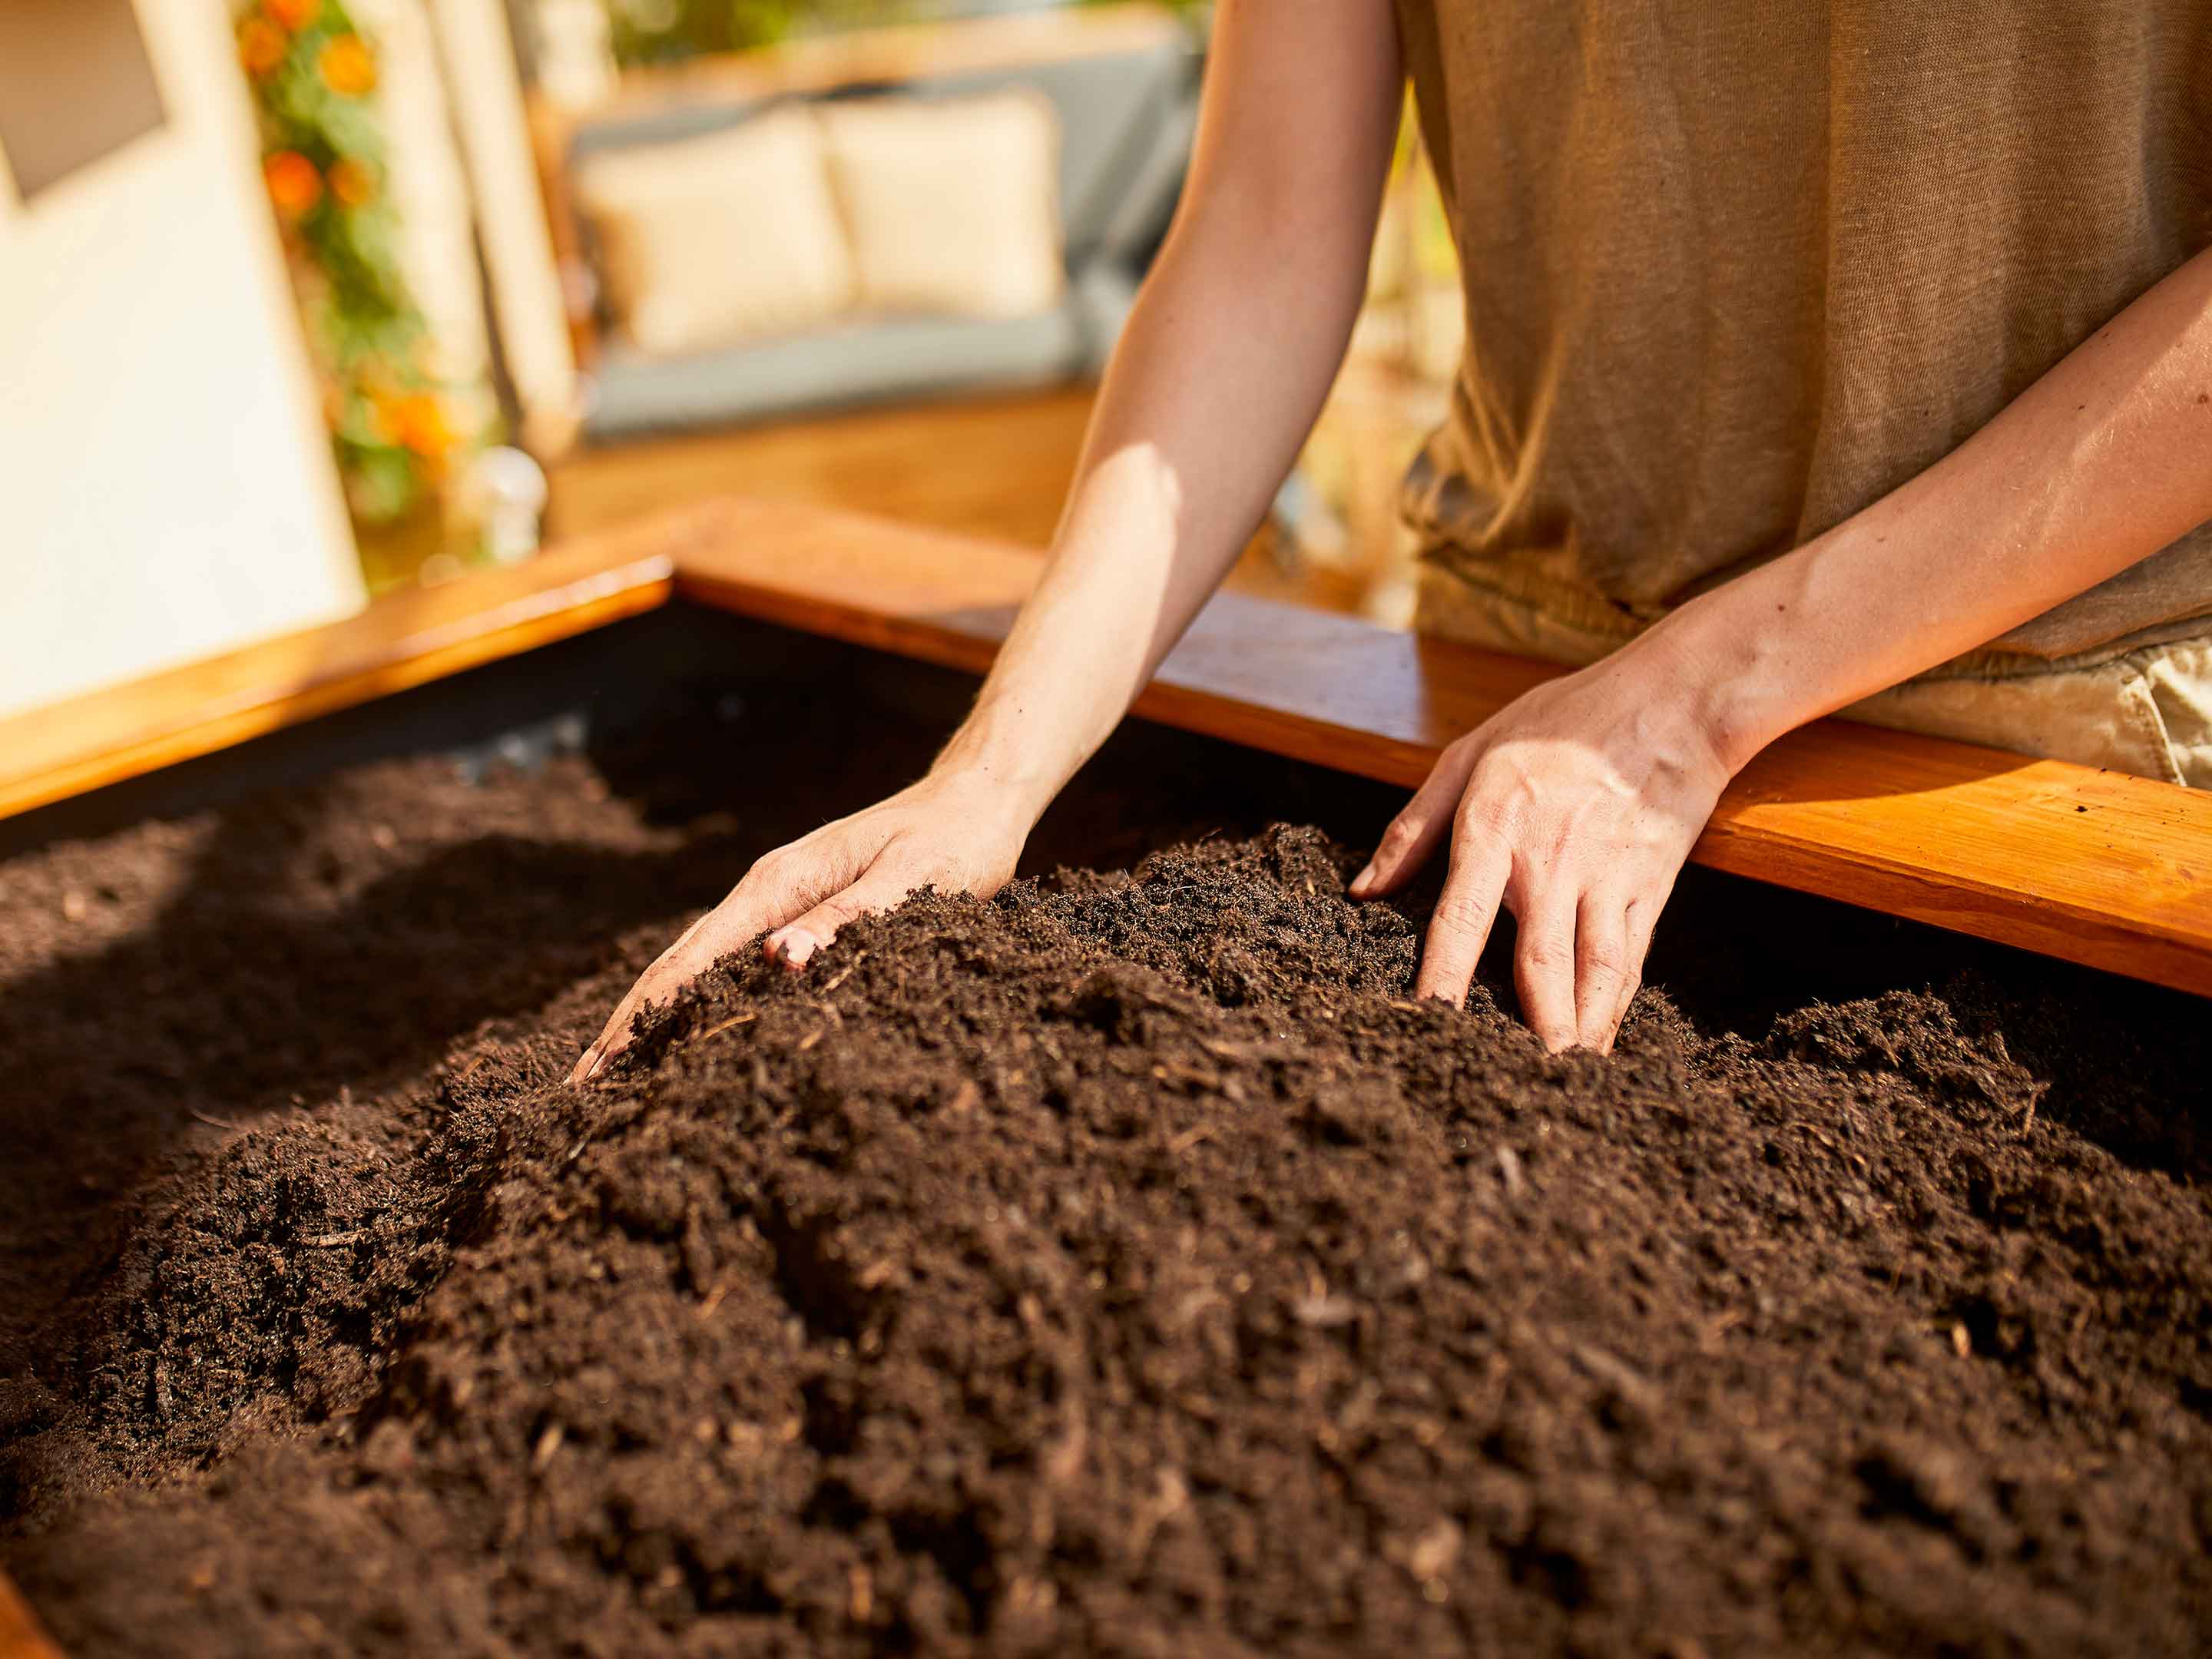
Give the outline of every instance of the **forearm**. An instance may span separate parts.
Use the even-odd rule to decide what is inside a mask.
[[[1732,771],[1781,733],[1978,647],[2154,553],[2212,516],[2212,253],[2205,253],[2150,289],[1942,461],[1808,544],[1686,605],[1632,647],[1696,686],[1702,720]]]
[[[969,720],[945,753],[948,763],[994,769],[1041,807],[1103,739],[1237,558],[1295,457],[1340,361],[1356,299],[1322,288],[1329,275],[1279,264],[1268,272],[1236,250],[1200,246],[1177,249],[1143,293],[1112,363],[1063,519],[1036,591],[1020,615]]]
[[[1339,367],[1364,291],[1375,217],[1396,130],[1401,79],[1387,6],[1326,0],[1284,9],[1273,0],[1268,7],[1224,6],[1216,29],[1215,61],[1186,204],[1136,304],[1109,367],[1064,515],[1037,589],[1017,621],[973,711],[939,765],[991,777],[1034,814],[1102,742],[1238,556],[1292,463]]]

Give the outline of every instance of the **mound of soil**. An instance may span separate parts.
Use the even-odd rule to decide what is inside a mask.
[[[984,903],[931,894],[852,929],[799,975],[735,957],[648,1029],[607,1081],[578,1091],[559,1073],[687,904],[672,888],[776,824],[653,830],[611,802],[564,820],[611,861],[605,881],[564,865],[545,888],[574,898],[644,871],[631,912],[495,938],[465,978],[473,1028],[358,1034],[323,1073],[382,1090],[273,1111],[251,1047],[282,1013],[240,997],[221,1052],[258,1112],[110,1206],[115,1240],[29,1335],[0,1393],[0,1488],[15,1515],[0,1557],[75,1653],[666,1654],[2201,1653],[2212,1634],[2212,1205],[2176,1093],[2212,1064],[2200,1007],[1990,955],[1936,994],[1913,957],[1843,1002],[1744,983],[1739,912],[1688,896],[1703,969],[1639,998],[1613,1056],[1544,1056],[1485,985],[1464,1010],[1409,1000],[1421,908],[1348,902],[1353,855],[1317,830],[1282,828],[1152,854],[1127,874],[1043,873]],[[583,799],[594,775],[568,762],[475,793],[491,827],[551,796]],[[1816,957],[1914,938],[1777,901]],[[471,901],[497,904],[499,859],[480,850],[432,904],[461,950]],[[1765,996],[1780,1014],[1734,1031],[1712,1018]],[[370,793],[420,793],[429,773],[386,768]]]

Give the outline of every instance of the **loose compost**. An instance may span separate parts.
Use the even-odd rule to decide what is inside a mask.
[[[307,787],[24,853],[0,867],[0,1559],[71,1654],[360,1653],[485,1655],[2195,1654],[2212,1646],[2212,1153],[2197,1115],[2212,1059],[2203,1005],[1712,877],[1687,876],[1616,1054],[1546,1056],[1512,1019],[1506,930],[1466,1009],[1410,1000],[1425,898],[1355,906],[1342,890],[1389,793],[1153,731],[1125,733],[1039,831],[1024,878],[989,902],[932,893],[849,930],[800,974],[744,956],[654,1018],[601,1086],[561,1080],[633,975],[759,853],[908,775],[927,758],[926,723],[791,695],[696,702],[623,749],[514,767],[432,757],[366,765]]]

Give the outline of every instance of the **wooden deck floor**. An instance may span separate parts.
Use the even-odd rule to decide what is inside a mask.
[[[770,424],[635,441],[582,450],[550,467],[550,538],[561,541],[632,525],[651,514],[727,495],[837,506],[896,520],[1042,547],[1048,541],[1077,459],[1094,395],[1091,386],[1082,386],[847,411]]]
[[[618,530],[653,514],[733,495],[766,501],[801,502],[1039,550],[1049,542],[1079,455],[1096,388],[1076,386],[838,412],[793,421],[636,441],[580,451],[551,467],[548,535],[556,542]],[[1359,611],[1366,592],[1362,574],[1279,558],[1271,534],[1263,532],[1247,550],[1228,583],[1233,591],[1350,613]]]

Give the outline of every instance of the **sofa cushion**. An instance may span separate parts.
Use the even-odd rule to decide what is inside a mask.
[[[1027,89],[1011,88],[973,99],[917,100],[896,97],[825,102],[818,111],[830,176],[848,230],[861,309],[890,313],[1006,318],[1043,313],[1055,305],[1065,285],[1056,198],[1057,124],[1050,101]]]
[[[768,342],[678,360],[653,358],[629,349],[611,349],[597,366],[586,433],[599,440],[726,422],[770,418],[803,410],[951,392],[1054,384],[1094,370],[1100,343],[1096,303],[1073,293],[1066,302],[1047,312],[1012,319],[899,318],[855,323],[803,337]]]
[[[903,82],[896,90],[909,97],[960,100],[1017,86],[1041,93],[1054,104],[1059,127],[1058,196],[1064,245],[1071,267],[1081,269],[1110,236],[1112,225],[1130,216],[1130,188],[1139,177],[1153,190],[1134,216],[1156,222],[1164,216],[1180,178],[1180,154],[1169,158],[1177,165],[1163,179],[1156,165],[1164,130],[1187,119],[1194,103],[1200,54],[1189,43],[1175,40],[1133,51],[1041,61],[1016,67],[947,72]],[[590,158],[728,129],[753,118],[763,106],[755,98],[706,95],[641,112],[604,116],[588,121],[572,138],[571,165],[580,169]]]
[[[1079,270],[1101,252],[1113,222],[1128,210],[1131,185],[1148,167],[1163,128],[1175,125],[1179,109],[1194,104],[1199,56],[1188,43],[1177,41],[1136,51],[1040,62],[1018,70],[956,72],[915,82],[904,88],[913,95],[949,99],[966,98],[1003,85],[1018,84],[1050,98],[1059,119],[1061,147],[1059,171],[1062,234],[1070,270]]]
[[[796,102],[770,110],[736,127],[693,138],[593,155],[579,168],[578,193],[599,246],[599,265],[617,327],[639,350],[653,355],[676,356],[817,328],[850,307],[856,295],[855,270],[825,169],[821,131],[812,110]]]

